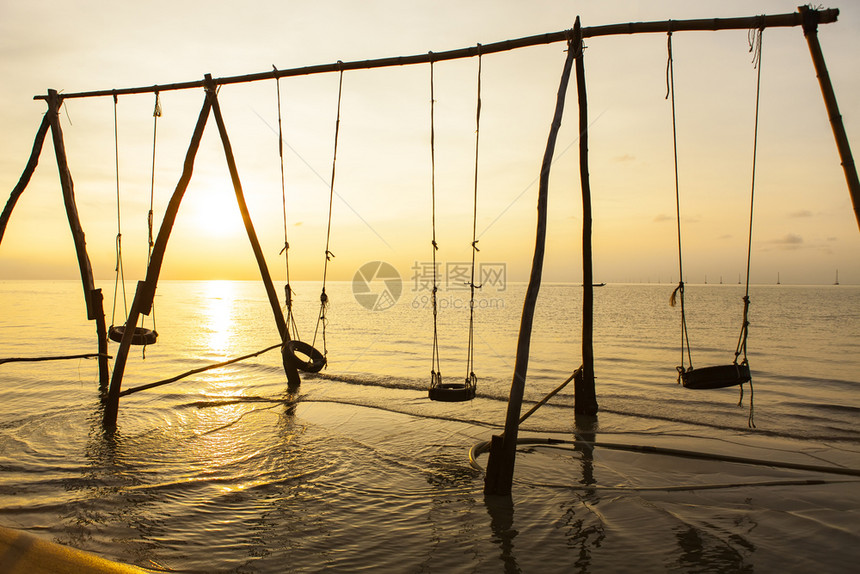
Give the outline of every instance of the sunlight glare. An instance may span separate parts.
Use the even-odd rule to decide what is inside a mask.
[[[217,184],[208,186],[206,192],[194,201],[192,209],[195,228],[202,234],[209,237],[229,237],[241,234],[243,229],[242,217],[232,187],[228,184]]]
[[[215,353],[222,355],[228,352],[232,345],[235,333],[234,324],[234,308],[235,286],[231,281],[206,281],[206,307],[204,311],[205,330],[208,334],[208,348]]]

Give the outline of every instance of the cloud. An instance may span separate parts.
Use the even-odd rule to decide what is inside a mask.
[[[635,160],[636,159],[633,155],[625,153],[625,154],[618,156],[613,157],[613,161],[618,162],[630,162]]]
[[[804,209],[800,210],[789,213],[789,217],[794,218],[805,218],[812,217],[813,213],[811,211]]]
[[[784,236],[780,239],[775,240],[775,242],[790,245],[795,245],[802,244],[803,240],[801,236],[794,234],[789,233]]]
[[[656,223],[659,223],[667,221],[674,221],[675,219],[674,217],[664,214],[659,214],[652,220]]]
[[[792,250],[801,248],[803,246],[804,242],[803,238],[797,234],[789,233],[780,238],[774,239],[767,242],[781,249]]]

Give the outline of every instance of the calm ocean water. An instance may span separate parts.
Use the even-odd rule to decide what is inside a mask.
[[[600,448],[584,452],[565,445],[523,445],[518,456],[512,504],[482,497],[483,474],[469,465],[467,449],[501,430],[510,383],[525,285],[485,288],[477,301],[475,358],[479,397],[468,403],[438,404],[427,400],[433,323],[427,293],[407,281],[395,306],[372,312],[355,300],[350,283],[331,283],[326,342],[330,366],[318,376],[305,375],[299,392],[289,395],[278,351],[122,398],[116,433],[101,431],[96,362],[89,360],[0,364],[0,523],[115,559],[151,568],[181,572],[302,572],[363,570],[405,572],[628,572],[852,571],[860,557],[858,477],[776,467],[767,461],[860,469],[860,286],[752,286],[749,356],[754,382],[755,429],[749,428],[750,389],[738,407],[739,390],[689,391],[675,383],[680,356],[679,310],[668,305],[672,285],[610,285],[595,289],[595,366],[600,412],[596,424],[580,429],[599,442],[670,447],[758,459],[761,464],[741,464]],[[164,282],[159,285],[155,306],[159,343],[131,353],[123,388],[159,380],[201,366],[254,352],[277,342],[277,332],[260,282]],[[95,326],[86,320],[79,281],[0,281],[0,358],[95,352]],[[536,315],[526,400],[534,403],[562,382],[580,363],[580,286],[544,284]],[[688,320],[694,366],[731,363],[740,329],[743,289],[741,285],[688,285]],[[440,294],[439,332],[444,379],[456,381],[465,375],[469,292],[451,290]],[[522,436],[572,440],[575,428],[571,385],[524,423]],[[318,308],[319,284],[295,285],[297,321],[304,339],[311,339]],[[113,283],[103,283],[109,322]]]

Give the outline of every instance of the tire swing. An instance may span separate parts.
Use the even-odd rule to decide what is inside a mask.
[[[439,353],[437,316],[438,312],[437,300],[438,284],[436,256],[438,245],[436,238],[435,191],[435,123],[434,119],[435,103],[433,64],[432,53],[430,63],[431,111],[431,184],[432,208],[433,286],[431,295],[433,318],[433,352],[431,370],[431,382],[427,393],[431,400],[443,402],[462,402],[474,399],[476,395],[477,378],[474,372],[474,324],[475,290],[481,287],[475,283],[475,261],[478,250],[476,231],[478,177],[478,158],[481,103],[481,46],[478,44],[478,63],[475,157],[472,249],[470,289],[469,321],[466,370],[467,374],[462,383],[446,383],[442,382]]]
[[[116,308],[120,282],[122,286],[122,295],[125,315],[128,316],[127,297],[125,287],[122,255],[121,236],[120,181],[119,168],[118,129],[117,111],[118,98],[115,93],[113,97],[114,103],[115,153],[116,176],[117,220],[115,284],[112,312],[112,318],[111,325],[108,330],[108,338],[120,344],[125,334],[126,325],[115,325]],[[154,119],[153,136],[151,182],[150,207],[148,218],[149,241],[147,265],[151,256],[153,245],[153,207],[157,121],[162,114],[159,93],[155,92],[156,99],[153,115]],[[148,329],[142,326],[135,327],[130,344],[144,347],[156,343],[158,336],[155,325],[154,305],[153,308],[153,329]]]
[[[754,197],[761,72],[761,45],[763,28],[750,32],[755,35],[750,39],[750,51],[754,52],[753,61],[757,69],[755,116],[749,220],[749,228],[745,290],[742,325],[732,364],[693,368],[686,322],[681,242],[680,204],[674,82],[671,31],[668,37],[667,100],[671,94],[677,230],[678,228],[679,283],[670,297],[670,304],[675,307],[676,301],[680,300],[681,320],[681,365],[677,367],[679,383],[685,388],[700,390],[715,389],[739,386],[742,400],[744,383],[749,383],[751,392],[749,426],[754,429],[752,395],[753,391],[751,373],[747,353],[750,271]]]
[[[277,95],[278,124],[283,216],[284,245],[280,253],[284,255],[286,272],[285,295],[286,316],[287,329],[281,351],[284,364],[290,364],[302,372],[317,373],[327,366],[327,352],[325,340],[326,311],[328,306],[328,297],[325,290],[328,261],[335,256],[329,251],[337,146],[339,132],[343,70],[339,71],[338,97],[330,189],[329,211],[322,290],[320,297],[320,309],[312,342],[308,343],[301,340],[293,312],[293,293],[290,282],[289,267],[289,251],[284,164],[281,102],[279,77],[275,68]],[[323,351],[318,350],[315,346],[318,333],[322,335]]]

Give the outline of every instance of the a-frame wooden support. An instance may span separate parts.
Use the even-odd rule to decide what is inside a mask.
[[[76,206],[73,180],[69,169],[59,117],[59,111],[62,104],[62,97],[54,90],[49,90],[47,100],[48,108],[36,136],[29,160],[0,217],[0,242],[1,242],[12,211],[26,188],[37,166],[47,132],[50,127],[57,162],[65,209],[73,238],[81,277],[88,319],[96,321],[98,348],[99,381],[101,392],[106,392],[109,376],[107,332],[101,289],[95,289],[92,269],[86,248],[85,235],[82,228]]]
[[[568,42],[568,49],[558,90],[556,106],[540,171],[537,211],[537,225],[535,246],[532,265],[520,322],[514,370],[507,410],[504,434],[492,437],[483,493],[490,495],[510,495],[512,486],[521,408],[527,376],[532,328],[535,308],[540,288],[545,250],[548,206],[549,177],[557,138],[561,125],[569,79],[574,60],[581,51],[581,34],[575,33],[579,40],[579,45],[575,40]],[[579,21],[577,17],[575,30],[579,30]]]
[[[207,74],[205,100],[187,152],[182,174],[169,203],[152,252],[145,280],[138,283],[126,323],[126,328],[116,356],[112,375],[108,362],[108,341],[102,291],[95,288],[92,268],[86,248],[86,243],[75,201],[74,186],[68,164],[59,116],[63,98],[56,90],[49,90],[47,99],[48,110],[37,133],[28,163],[0,216],[0,243],[12,212],[37,166],[47,132],[51,131],[66,211],[75,246],[84,293],[88,319],[96,321],[98,346],[99,381],[104,403],[103,423],[106,428],[113,428],[116,424],[123,375],[134,332],[141,314],[148,315],[151,311],[155,292],[169,237],[182,199],[192,176],[195,159],[210,111],[214,113],[243,222],[255,256],[274,316],[281,342],[289,342],[289,334],[281,306],[248,210],[235,161],[216,94],[216,85]],[[283,361],[289,387],[297,387],[301,382],[297,369],[291,363]]]
[[[231,146],[218,102],[216,85],[207,73],[205,83],[206,96],[187,152],[182,175],[168,204],[163,221],[154,245],[145,280],[138,283],[116,359],[104,410],[103,423],[107,429],[116,425],[123,374],[135,327],[141,314],[148,315],[151,310],[158,279],[167,245],[180,205],[193,173],[194,162],[210,112],[214,115],[224,150],[235,193],[245,228],[255,256],[274,316],[282,342],[289,342],[289,334],[281,306],[248,210]],[[289,386],[294,387],[300,385],[300,379],[296,366],[284,360],[284,366]]]

